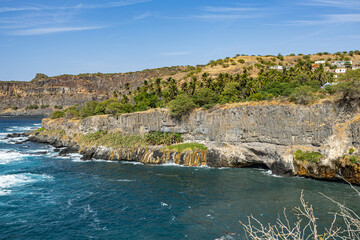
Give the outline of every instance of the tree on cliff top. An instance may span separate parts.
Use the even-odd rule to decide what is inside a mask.
[[[339,79],[343,81],[344,81],[337,86],[337,91],[341,93],[342,95],[342,102],[346,104],[350,104],[355,103],[357,106],[360,102],[360,69],[352,71],[349,71]]]
[[[168,106],[170,110],[170,114],[174,117],[177,118],[181,118],[185,117],[186,118],[193,109],[196,108],[196,104],[193,101],[191,97],[185,94],[180,94],[182,95],[179,95],[173,100],[169,102]]]

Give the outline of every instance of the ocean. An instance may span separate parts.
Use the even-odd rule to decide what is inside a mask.
[[[268,170],[244,168],[240,169],[215,169],[204,167],[186,167],[171,165],[154,166],[128,162],[114,162],[101,160],[85,161],[80,160],[80,156],[76,154],[60,157],[51,145],[28,142],[21,142],[26,138],[4,139],[8,133],[23,132],[40,127],[41,118],[17,117],[0,118],[0,239],[179,239],[245,239],[243,228],[239,221],[246,222],[248,216],[252,214],[264,223],[274,223],[285,207],[290,219],[294,219],[293,208],[300,205],[300,193],[304,192],[305,200],[312,204],[320,226],[327,226],[332,220],[332,212],[339,210],[333,203],[319,193],[324,194],[360,213],[360,197],[348,184],[320,181],[297,177],[285,178],[274,175]]]

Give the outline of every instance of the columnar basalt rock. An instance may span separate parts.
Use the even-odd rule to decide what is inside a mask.
[[[97,131],[120,132],[126,135],[144,135],[150,131],[173,132],[181,133],[185,142],[197,142],[205,144],[210,149],[205,152],[197,151],[180,153],[153,148],[143,149],[115,149],[97,148],[84,150],[83,154],[91,152],[90,157],[120,160],[129,160],[155,164],[168,163],[182,164],[190,166],[231,167],[258,167],[269,168],[275,173],[283,175],[300,175],[325,179],[338,179],[338,175],[346,175],[351,182],[357,183],[358,179],[357,167],[350,167],[350,165],[339,164],[340,157],[348,152],[350,147],[358,147],[360,136],[360,114],[354,112],[345,116],[335,104],[331,103],[316,104],[309,106],[265,103],[259,104],[252,104],[245,103],[217,107],[208,111],[196,110],[184,121],[173,119],[166,109],[155,109],[144,112],[125,114],[118,116],[94,116],[79,120],[55,119],[44,119],[41,126],[49,130],[62,129],[68,135],[93,133]],[[293,154],[298,149],[305,151],[314,151],[321,152],[325,157],[320,163],[304,164],[294,161]]]

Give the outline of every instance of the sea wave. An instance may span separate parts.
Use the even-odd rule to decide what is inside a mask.
[[[49,181],[53,180],[53,177],[43,174],[21,173],[23,174],[16,174],[0,175],[0,196],[2,196],[11,194],[15,187],[19,187],[30,183],[41,181]]]
[[[13,126],[6,128],[6,131],[9,132],[24,132],[33,130],[39,127],[37,126],[34,125],[30,126]]]
[[[275,174],[270,170],[262,170],[262,172],[265,176],[266,175],[274,177],[281,178],[283,177]]]
[[[22,153],[15,151],[5,150],[0,150],[0,165],[2,165],[10,163],[15,161],[19,161],[26,157],[30,155]]]

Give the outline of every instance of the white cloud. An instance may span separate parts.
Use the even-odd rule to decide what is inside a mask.
[[[312,20],[303,20],[295,21],[292,23],[299,24],[312,25],[323,24],[327,24],[346,23],[356,23],[360,22],[360,14],[331,14],[329,15],[325,15],[322,19]]]
[[[150,0],[130,0],[126,1],[106,2],[105,2],[101,4],[96,4],[92,5],[88,4],[83,4],[81,3],[77,5],[71,6],[40,6],[12,7],[4,7],[0,8],[0,13],[7,12],[28,11],[37,11],[54,10],[58,10],[85,9],[89,9],[104,8],[121,7],[138,4],[152,1]]]
[[[305,5],[318,6],[323,6],[339,8],[356,9],[360,8],[360,4],[359,0],[313,0],[309,1],[305,1],[299,4]]]
[[[9,35],[21,36],[40,35],[63,32],[78,31],[91,30],[96,29],[103,28],[105,27],[93,26],[88,26],[84,27],[59,27],[39,28],[33,28],[21,30],[14,31],[8,34],[11,34]]]
[[[250,15],[234,14],[203,14],[199,15],[196,15],[192,16],[193,18],[207,20],[226,20],[243,19],[252,18],[256,17],[254,15]]]
[[[149,12],[148,12],[141,14],[134,17],[135,20],[139,20],[153,16],[153,13]]]
[[[176,51],[174,52],[166,52],[162,53],[162,55],[167,56],[173,56],[186,55],[190,54],[190,51]]]
[[[251,11],[260,10],[257,8],[248,8],[232,7],[217,7],[208,6],[203,8],[203,10],[210,12],[238,12]]]

